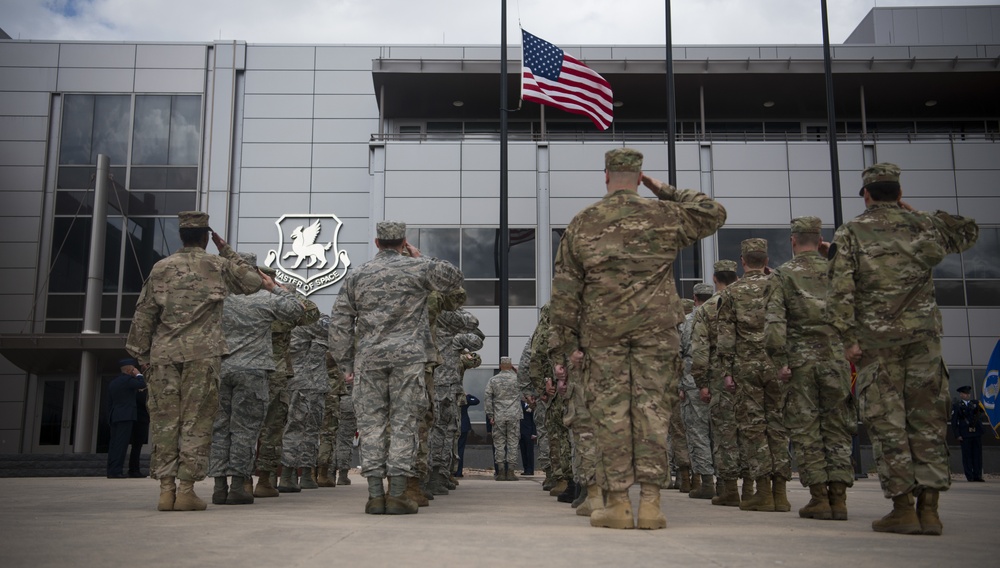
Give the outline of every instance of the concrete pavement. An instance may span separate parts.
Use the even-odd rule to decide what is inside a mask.
[[[540,489],[541,477],[498,483],[485,475],[468,477],[449,496],[440,496],[415,516],[365,516],[366,483],[352,470],[352,485],[311,490],[258,501],[249,506],[213,506],[204,512],[157,512],[158,483],[152,479],[56,478],[9,478],[0,483],[0,567],[88,566],[271,566],[284,568],[339,565],[372,566],[653,566],[765,566],[936,567],[954,565],[980,566],[997,564],[995,537],[1000,519],[1000,484],[995,479],[982,484],[959,481],[940,500],[945,535],[937,537],[876,534],[869,523],[890,510],[875,479],[860,480],[848,493],[850,520],[844,522],[803,520],[794,512],[808,501],[808,491],[795,482],[789,483],[792,513],[754,513],[716,506],[664,489],[662,501],[669,528],[658,531],[621,531],[591,528],[588,520]],[[208,501],[212,491],[211,480],[197,484],[197,493]]]

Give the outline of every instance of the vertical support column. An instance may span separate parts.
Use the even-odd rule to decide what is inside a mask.
[[[537,202],[536,239],[538,256],[536,260],[537,291],[538,295],[537,304],[540,306],[548,302],[551,296],[551,285],[553,274],[553,259],[550,216],[550,184],[549,161],[549,147],[547,143],[539,143],[536,152],[538,168],[537,173]]]
[[[100,316],[103,288],[104,256],[107,225],[107,202],[109,167],[109,156],[102,154],[98,155],[90,247],[83,326],[83,334],[100,334]],[[89,350],[84,350],[81,356],[80,382],[75,421],[74,453],[91,453],[94,449],[94,417],[97,410],[95,403],[97,386],[97,354]]]
[[[714,197],[714,189],[712,173],[713,168],[712,159],[712,146],[710,142],[702,141],[699,146],[700,180],[701,191],[710,197]],[[717,259],[716,235],[714,234],[701,240],[700,245],[702,249],[702,272],[704,281],[711,282],[711,276],[714,271],[714,263]]]
[[[369,258],[373,258],[377,252],[374,242],[376,231],[376,224],[385,219],[385,181],[386,147],[384,142],[370,142],[369,147],[369,165],[372,184],[370,193],[369,234],[368,242]]]

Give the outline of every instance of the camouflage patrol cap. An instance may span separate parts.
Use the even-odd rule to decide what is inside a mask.
[[[879,182],[894,182],[899,183],[901,174],[901,168],[895,164],[884,162],[875,164],[865,169],[862,174],[863,185],[859,192],[859,196],[863,196],[866,186],[872,183]]]
[[[712,295],[714,292],[714,288],[711,284],[703,283],[699,283],[694,285],[693,290],[693,294],[697,296]]]
[[[636,150],[629,148],[616,148],[605,153],[605,170],[612,172],[639,172],[642,170],[643,154]]]
[[[681,300],[685,315],[692,312],[694,308],[694,300],[686,298],[682,298]]]
[[[735,261],[729,260],[719,260],[714,263],[713,270],[714,273],[725,272],[737,272],[737,265]]]
[[[812,233],[819,234],[821,233],[822,221],[817,217],[811,216],[797,217],[791,221],[791,233]]]
[[[248,264],[251,266],[256,266],[257,262],[257,257],[256,253],[246,252],[238,252],[239,256]]]
[[[767,253],[767,243],[766,239],[760,238],[752,238],[741,241],[741,254],[745,255],[752,252],[760,252]]]
[[[183,211],[178,213],[179,224],[179,228],[183,229],[188,228],[209,228],[209,216],[207,213],[199,211]]]
[[[388,241],[405,239],[406,235],[406,225],[404,222],[396,221],[382,221],[377,223],[376,232],[376,236],[379,240]]]

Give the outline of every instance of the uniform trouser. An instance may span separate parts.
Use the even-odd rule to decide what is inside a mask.
[[[549,443],[548,428],[546,422],[548,403],[544,402],[539,399],[536,403],[535,412],[535,424],[537,436],[536,463],[537,467],[548,474],[550,469],[549,452]]]
[[[318,460],[320,436],[325,410],[325,392],[314,390],[291,389],[290,394],[288,418],[282,438],[282,447],[281,462],[283,466],[296,468],[307,467],[316,467]]]
[[[110,435],[107,462],[107,476],[117,476],[123,474],[124,464],[131,436],[134,421],[119,421],[110,424]]]
[[[463,475],[464,458],[464,454],[467,441],[469,435],[469,431],[462,431],[458,440],[458,459],[457,468],[455,474],[458,475]]]
[[[219,390],[219,403],[213,426],[208,475],[212,477],[233,476],[249,476],[253,473],[259,433],[265,416],[268,403],[267,370],[242,370],[223,373],[220,379]]]
[[[793,368],[785,410],[785,424],[792,440],[801,484],[805,486],[835,482],[843,482],[849,486],[853,485],[854,477],[851,461],[852,437],[856,429],[850,389],[850,372],[847,361],[840,357],[819,357],[800,367]]]
[[[352,400],[352,395],[340,396],[340,425],[338,431],[334,458],[333,469],[346,470],[351,468],[353,456],[353,444],[355,433],[357,429],[357,423]]]
[[[946,432],[950,411],[947,370],[941,357],[941,346],[938,337],[921,342],[883,349],[863,349],[856,385],[862,415],[871,437],[876,464],[884,494],[888,498],[905,494],[919,487],[943,490],[950,488],[949,452],[946,443]]]
[[[356,369],[355,384],[353,395],[360,435],[361,472],[364,477],[417,477],[415,465],[419,442],[418,425],[429,404],[424,375],[424,362],[404,365]]]
[[[715,471],[713,463],[710,428],[709,405],[700,399],[700,393],[698,389],[684,389],[685,397],[681,404],[681,414],[685,428],[688,451],[690,457],[692,472],[701,475],[714,475]]]
[[[518,456],[517,452],[520,434],[520,420],[511,420],[495,421],[492,432],[494,448],[494,459],[496,464],[502,464],[506,463],[511,468],[516,467]]]
[[[149,423],[146,421],[135,421],[132,426],[131,439],[131,448],[129,452],[128,468],[129,474],[140,475],[141,448],[147,441],[149,437]]]
[[[671,469],[678,468],[691,468],[691,459],[688,448],[686,427],[683,421],[680,401],[678,400],[672,407],[669,420],[667,438],[667,446],[668,458]]]
[[[597,452],[594,434],[593,418],[587,406],[587,390],[582,373],[577,373],[571,370],[567,394],[568,398],[564,422],[569,429],[573,442],[572,464],[574,480],[586,486],[596,482]]]
[[[666,435],[681,369],[678,332],[674,329],[663,333],[624,339],[615,344],[597,347],[585,346],[585,365],[584,370],[593,420],[598,457],[597,466],[597,482],[604,490],[624,491],[637,482],[665,486],[669,476]]]
[[[427,403],[418,425],[418,446],[415,467],[416,476],[423,480],[427,480],[429,476],[429,467],[431,447],[430,442],[430,432],[434,425],[435,417],[438,410],[434,398],[434,365],[425,364],[424,371],[425,394]]]
[[[520,435],[518,443],[520,456],[524,474],[534,474],[534,440],[531,439],[530,435]]]
[[[743,361],[736,379],[738,387],[736,413],[742,450],[746,454],[749,475],[754,478],[778,474],[786,480],[791,478],[791,462],[789,452],[789,437],[783,418],[788,389],[786,384],[777,379],[777,375],[769,363],[757,361]]]
[[[340,414],[341,410],[340,399],[342,395],[331,391],[325,396],[324,415],[321,431],[317,466],[329,466],[333,465],[334,459],[334,450],[336,446],[338,433],[340,424]]]
[[[565,396],[557,394],[551,402],[547,410],[547,419],[550,449],[549,456],[552,478],[558,481],[563,480],[568,480],[572,479],[571,452],[568,430],[563,422],[565,412],[566,402]]]
[[[434,395],[435,413],[433,425],[430,431],[430,453],[432,467],[439,468],[445,472],[451,472],[453,445],[457,436],[452,435],[456,425],[456,411],[458,407],[454,398],[452,385],[446,384],[434,384]]]
[[[448,434],[451,442],[451,452],[449,466],[447,471],[453,473],[457,470],[459,457],[458,450],[458,441],[461,431],[461,421],[462,407],[466,402],[464,388],[457,388],[454,384],[452,397],[454,401],[454,421],[451,423]]]
[[[258,458],[257,469],[261,471],[276,472],[280,464],[282,449],[282,438],[288,415],[289,394],[287,388],[288,376],[283,372],[268,372],[268,383],[269,401],[264,421],[260,435],[260,444]]]
[[[174,477],[184,481],[200,481],[206,477],[213,422],[218,405],[219,356],[163,365],[155,365],[147,372],[148,406],[151,422],[152,447],[151,464],[151,477],[156,479]]]
[[[740,448],[737,423],[735,415],[735,395],[723,389],[720,383],[711,388],[712,397],[709,406],[713,447],[713,457],[718,476],[724,479],[736,479],[741,477],[742,471]]]
[[[960,442],[962,455],[963,469],[967,480],[972,481],[976,479],[982,479],[982,436],[964,436]]]

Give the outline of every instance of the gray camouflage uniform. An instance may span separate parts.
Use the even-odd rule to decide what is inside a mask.
[[[454,311],[443,311],[438,315],[435,342],[439,350],[442,362],[434,371],[435,421],[430,434],[431,457],[432,467],[441,469],[445,472],[452,471],[452,453],[459,434],[460,424],[460,406],[456,396],[460,391],[464,400],[462,385],[463,366],[460,358],[464,352],[478,352],[483,346],[483,339],[472,330],[479,332],[477,318],[465,310]]]
[[[488,419],[494,420],[492,431],[495,455],[496,464],[507,463],[509,471],[513,471],[517,463],[520,422],[523,417],[521,401],[521,391],[519,387],[516,373],[512,370],[505,370],[492,377],[487,384],[485,391],[485,409]]]
[[[681,378],[679,388],[685,395],[681,403],[681,415],[685,427],[686,437],[692,472],[701,475],[714,475],[714,470],[710,431],[710,414],[709,405],[701,400],[699,390],[692,372],[692,330],[694,317],[700,306],[687,315],[681,327],[681,354],[684,365],[684,371]]]
[[[282,440],[282,465],[286,467],[316,467],[318,460],[320,436],[324,415],[326,393],[330,390],[326,361],[326,353],[328,349],[327,330],[331,320],[324,316],[318,322],[295,328],[292,332],[290,347],[293,375],[287,384],[290,395],[288,415]]]

